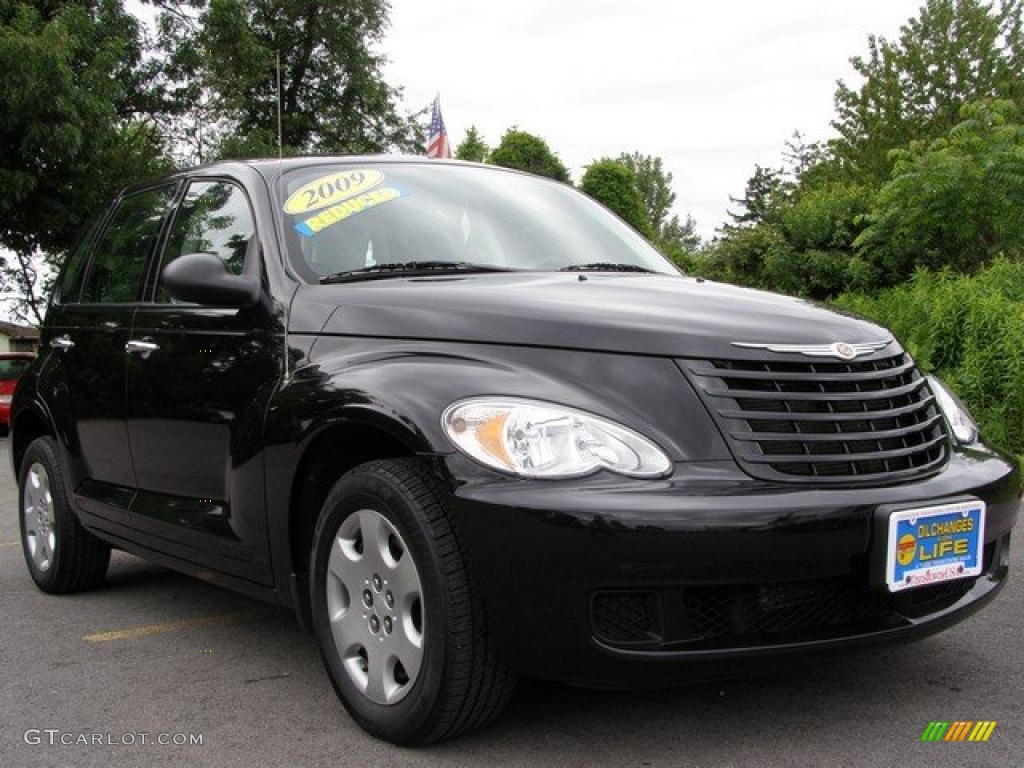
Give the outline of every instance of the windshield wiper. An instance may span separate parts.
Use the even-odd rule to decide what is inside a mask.
[[[480,272],[501,272],[512,271],[502,267],[465,262],[455,262],[432,260],[387,263],[331,274],[320,278],[320,284],[341,283],[385,278],[427,274],[442,272],[467,273]]]
[[[635,264],[623,263],[600,262],[572,265],[561,268],[559,271],[577,272],[584,271],[627,272],[652,273],[655,271]]]

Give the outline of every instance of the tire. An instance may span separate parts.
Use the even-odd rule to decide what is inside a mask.
[[[473,589],[462,550],[439,484],[420,459],[377,460],[354,468],[335,483],[324,504],[314,533],[310,589],[314,624],[325,665],[337,695],[356,723],[375,737],[400,745],[419,745],[451,738],[488,724],[504,710],[516,682],[499,657],[487,633],[482,603]],[[418,663],[415,643],[417,632],[420,640]]]
[[[110,547],[83,528],[72,511],[66,477],[54,440],[48,436],[33,441],[26,450],[19,471],[19,517],[23,552],[32,579],[42,591],[52,594],[65,594],[94,589],[102,584],[109,564]]]

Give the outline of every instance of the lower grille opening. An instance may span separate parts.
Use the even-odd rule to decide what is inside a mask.
[[[706,585],[665,588],[647,591],[611,591],[594,593],[591,604],[592,631],[597,640],[614,647],[659,649],[679,644],[711,643],[717,647],[741,646],[761,642],[782,642],[809,636],[841,635],[853,631],[869,631],[904,624],[907,620],[950,608],[973,587],[976,579],[966,579],[893,593],[851,576],[788,582],[771,582],[733,585]],[[985,549],[989,557],[991,545]]]
[[[611,645],[656,644],[663,641],[663,629],[657,593],[653,591],[644,592],[608,592],[598,593],[593,596],[591,609],[594,635],[599,639]]]
[[[847,627],[881,625],[903,616],[938,610],[951,605],[970,589],[975,581],[965,580],[915,589],[900,595],[865,586],[850,578],[836,578],[787,583],[698,587],[682,590],[683,610],[693,638],[748,638],[822,631]]]

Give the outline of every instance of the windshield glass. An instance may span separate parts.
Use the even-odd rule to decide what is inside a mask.
[[[513,270],[556,270],[589,265],[618,265],[665,274],[680,274],[645,239],[588,197],[563,184],[507,171],[449,165],[372,163],[366,164],[319,164],[287,172],[279,184],[278,211],[283,215],[288,252],[295,269],[311,283],[325,276],[382,265],[425,261],[458,263]]]

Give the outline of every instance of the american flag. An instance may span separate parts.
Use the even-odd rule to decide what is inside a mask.
[[[451,150],[440,106],[439,94],[433,102],[432,115],[427,144],[427,158],[451,158]]]

